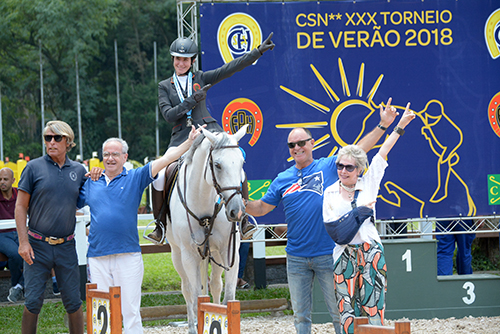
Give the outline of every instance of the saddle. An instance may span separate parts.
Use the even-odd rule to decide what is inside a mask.
[[[165,224],[167,215],[170,221],[170,213],[169,204],[174,186],[179,172],[179,167],[183,162],[179,160],[176,160],[167,166],[165,170],[165,183],[163,193],[163,203],[160,211],[159,220]]]

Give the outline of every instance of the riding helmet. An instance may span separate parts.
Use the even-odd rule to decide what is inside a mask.
[[[196,57],[198,52],[198,49],[196,43],[189,38],[183,37],[179,37],[171,44],[170,49],[170,53],[172,56],[183,57]]]

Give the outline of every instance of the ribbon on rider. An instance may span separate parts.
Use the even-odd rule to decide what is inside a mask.
[[[182,89],[180,85],[178,77],[176,73],[174,73],[173,77],[174,85],[181,103],[184,101],[184,94]],[[187,94],[186,98],[192,95],[192,72],[188,72],[187,85]],[[189,110],[186,115],[187,115],[187,127],[191,127],[192,123],[192,110]]]

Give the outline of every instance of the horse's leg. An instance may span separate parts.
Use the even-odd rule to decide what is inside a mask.
[[[197,298],[201,291],[201,285],[200,274],[197,269],[199,268],[194,257],[193,259],[192,253],[185,251],[184,255],[181,253],[180,248],[171,244],[172,252],[172,260],[175,268],[181,277],[182,292],[187,305],[188,327],[188,334],[197,334],[196,322],[197,324]],[[198,256],[198,254],[193,255]]]
[[[222,279],[222,275],[223,269],[219,266],[213,263],[211,265],[212,268],[210,284],[211,291],[213,298],[213,303],[218,304],[222,303],[221,302],[221,298],[222,284],[223,284]]]
[[[231,300],[235,300],[235,294],[238,276],[239,260],[239,256],[237,253],[234,265],[230,269],[229,271],[225,271],[225,294],[223,304],[227,304],[227,301]]]
[[[200,275],[202,287],[201,292],[202,295],[209,295],[208,286],[208,258],[206,258],[206,259],[200,262]]]

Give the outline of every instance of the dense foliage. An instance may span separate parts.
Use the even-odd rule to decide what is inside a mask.
[[[68,122],[75,132],[77,145],[78,136],[76,77],[75,59],[78,59],[83,151],[84,159],[90,158],[93,151],[97,151],[106,138],[118,136],[117,104],[114,41],[118,42],[118,57],[122,136],[130,145],[130,159],[142,161],[145,156],[154,156],[156,151],[155,128],[155,109],[157,101],[157,83],[154,79],[154,41],[157,45],[158,81],[171,75],[172,69],[168,48],[177,35],[176,4],[173,0],[3,0],[0,3],[0,86],[2,109],[4,155],[15,161],[19,151],[33,158],[42,155],[41,124],[40,51],[43,67],[43,96],[45,120],[59,119]],[[160,114],[160,153],[166,149],[170,135],[170,128]],[[70,152],[70,157],[74,159],[79,150],[79,145]]]

